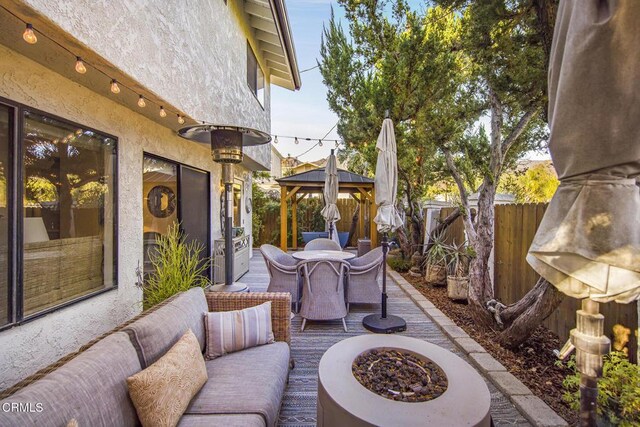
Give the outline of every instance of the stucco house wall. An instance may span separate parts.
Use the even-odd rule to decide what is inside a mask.
[[[0,332],[0,390],[5,388],[72,351],[93,338],[111,329],[141,311],[141,291],[135,286],[137,261],[143,261],[143,152],[154,154],[210,172],[212,240],[220,238],[220,199],[221,167],[212,162],[209,148],[178,137],[175,131],[143,116],[108,97],[103,96],[60,75],[7,47],[0,44],[0,96],[116,136],[118,140],[118,232],[118,288]],[[198,0],[194,2],[157,2],[137,0],[66,1],[28,0],[27,3],[160,96],[169,101],[193,117],[216,123],[232,123],[270,131],[270,91],[267,83],[264,108],[257,101],[246,84],[246,45],[249,32],[241,18],[236,0],[230,0],[228,6],[221,0]],[[252,160],[268,169],[270,162],[270,149],[268,145],[251,152]],[[236,176],[250,177],[250,170],[236,165]],[[251,234],[251,214],[245,217],[245,229]],[[118,47],[109,40],[119,39]]]

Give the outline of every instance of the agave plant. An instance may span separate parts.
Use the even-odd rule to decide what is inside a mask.
[[[446,266],[448,257],[452,246],[446,243],[444,233],[439,233],[431,236],[431,248],[425,253],[423,261],[423,269],[426,269],[430,266]]]

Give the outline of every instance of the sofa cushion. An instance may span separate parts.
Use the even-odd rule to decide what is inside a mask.
[[[204,313],[209,312],[203,288],[194,288],[179,295],[166,305],[132,323],[123,330],[131,336],[131,341],[138,352],[142,368],[146,368],[156,361],[172,347],[188,329],[192,330],[199,342],[201,351],[203,351],[205,343],[204,318]]]
[[[262,416],[254,414],[203,414],[201,415],[184,415],[180,420],[177,427],[214,427],[218,426],[223,427],[265,427],[266,425]]]
[[[188,330],[169,351],[149,367],[127,379],[130,395],[143,426],[175,426],[191,400],[207,381],[207,372],[202,354],[197,339],[191,330]]]
[[[80,426],[130,426],[139,424],[135,409],[128,395],[126,379],[142,369],[136,352],[126,333],[118,332],[106,337],[59,368],[0,402],[0,407],[6,407],[12,403],[32,404],[33,412],[8,412],[0,411],[0,426],[32,425],[57,427],[66,425],[71,419],[76,419]]]
[[[261,345],[269,344],[274,342],[271,319],[271,300],[259,305],[241,310],[206,313],[205,318],[206,346],[205,357],[210,360],[222,355]]]
[[[189,415],[200,414],[258,414],[262,416],[268,426],[276,425],[277,419],[288,376],[290,351],[288,345],[283,342],[276,342],[269,345],[260,346],[223,356],[206,362],[209,380],[202,389],[194,398],[185,413]]]

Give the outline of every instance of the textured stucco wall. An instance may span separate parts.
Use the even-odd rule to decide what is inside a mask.
[[[246,50],[247,36],[252,46],[256,44],[247,25],[242,8],[243,0],[228,0],[228,5],[222,0],[55,0],[24,0],[28,5],[99,54],[146,87],[196,119],[216,123],[255,127],[266,132],[270,132],[270,91],[267,83],[264,110],[250,91],[246,79]],[[270,152],[268,146],[250,148],[245,152],[266,169],[270,167]],[[258,49],[254,49],[264,71],[265,63]]]
[[[219,199],[221,168],[212,162],[207,148],[179,137],[172,131],[146,118],[59,75],[5,47],[0,44],[0,96],[28,105],[113,135],[118,137],[118,289],[100,295],[0,333],[0,390],[54,361],[100,334],[105,332],[139,312],[141,293],[134,285],[136,265],[143,260],[142,160],[145,151],[211,172],[212,239],[220,238]],[[248,230],[252,226],[249,217]],[[247,171],[238,168],[240,173]]]

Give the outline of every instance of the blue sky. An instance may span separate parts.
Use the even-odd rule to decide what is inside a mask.
[[[272,134],[315,138],[315,142],[301,140],[297,146],[293,139],[281,138],[275,146],[284,156],[291,155],[307,161],[320,159],[329,155],[330,149],[336,147],[333,142],[323,144],[323,147],[317,146],[305,155],[298,156],[310,148],[336,124],[338,118],[329,108],[326,98],[326,90],[320,71],[316,68],[301,74],[302,86],[299,91],[291,91],[271,85]],[[344,13],[334,0],[288,0],[286,4],[291,25],[300,71],[316,66],[320,55],[320,48],[323,25],[329,23],[332,4],[337,18],[344,20]],[[424,8],[425,0],[413,0],[409,2],[415,7]],[[549,158],[547,153],[530,153],[529,158]],[[326,138],[339,139],[338,133],[334,129]]]
[[[323,137],[338,120],[336,115],[330,110],[326,100],[326,88],[323,83],[319,70],[317,68],[301,74],[302,86],[300,90],[294,92],[275,86],[271,86],[272,134],[317,138]],[[289,0],[286,4],[292,28],[299,68],[303,70],[316,66],[319,55],[323,24],[329,22],[332,0]],[[279,138],[279,142],[275,147],[285,156],[289,154],[296,156],[305,151],[318,141],[301,141],[297,146],[292,139]],[[300,158],[304,160],[316,160],[329,155],[330,149],[336,145],[331,143],[314,149]],[[340,8],[334,4],[334,9],[337,16],[343,16]],[[335,130],[329,134],[328,138],[339,139]]]

